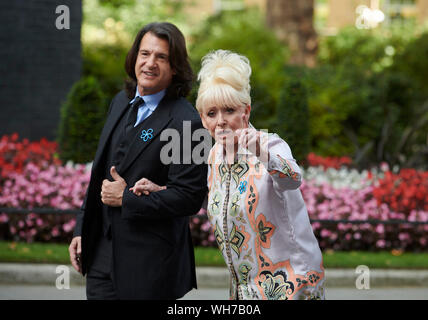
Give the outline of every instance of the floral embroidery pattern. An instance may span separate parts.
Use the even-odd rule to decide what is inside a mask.
[[[224,246],[224,237],[223,233],[218,225],[218,223],[216,223],[214,234],[214,236],[218,245],[219,249],[223,252]]]
[[[238,186],[240,178],[242,178],[249,170],[249,166],[246,162],[242,162],[240,163],[234,164],[231,169],[232,177],[234,180],[236,184],[236,186]]]
[[[254,204],[256,201],[256,193],[255,195],[253,187],[254,186],[250,185],[250,192],[248,196],[249,213],[252,214],[253,212],[253,208]]]
[[[246,191],[247,181],[242,181],[240,184],[239,189],[238,187],[240,194],[241,194],[245,192]]]
[[[241,248],[245,240],[245,238],[244,234],[240,232],[234,223],[233,222],[232,230],[230,234],[230,246],[234,252],[238,255],[238,259],[240,256]]]
[[[243,224],[247,224],[247,220],[245,218],[242,209],[240,212],[239,210],[238,217],[237,215],[236,220],[242,223]]]
[[[239,267],[240,283],[246,286],[248,285],[248,279],[249,273],[252,268],[251,265],[245,262],[242,262]]]
[[[254,263],[254,260],[252,256],[252,249],[250,249],[244,257],[243,259],[248,260]]]
[[[268,267],[270,266],[270,263],[265,261],[264,257],[260,255],[259,254],[259,258],[261,262],[261,268]]]
[[[324,271],[321,273],[314,271],[307,272],[305,276],[295,274],[289,260],[281,261],[275,264],[270,261],[268,257],[260,253],[259,256],[259,266],[260,270],[255,280],[259,285],[258,288],[262,296],[267,299],[305,299],[305,295],[310,294],[313,298],[317,296],[324,300],[324,295],[322,295],[324,288],[322,280],[324,277]],[[278,293],[282,287],[282,292]],[[323,270],[321,263],[320,267]]]
[[[309,284],[313,285],[317,283],[321,278],[317,274],[313,273],[312,273],[306,278],[296,278],[297,286],[298,288],[306,286]]]
[[[242,262],[239,266],[238,270],[240,278],[239,283],[242,291],[245,297],[251,299],[258,299],[257,292],[252,289],[249,288],[248,285],[251,281],[250,276],[250,272],[252,268],[251,264],[247,262]]]
[[[236,217],[238,214],[240,210],[240,206],[239,203],[241,199],[240,193],[234,193],[236,194],[232,195],[230,205],[229,212],[231,216]]]
[[[216,215],[218,214],[220,210],[221,194],[219,191],[215,191],[214,195],[211,200],[209,207],[210,212],[212,215]]]
[[[257,228],[257,232],[260,240],[261,240],[261,246],[267,248],[269,248],[271,244],[270,242],[270,238],[272,235],[275,229],[274,225],[266,221],[266,217],[262,214],[259,214],[256,221]]]
[[[269,271],[264,271],[260,273],[260,279],[259,284],[261,288],[262,288],[267,299],[272,300],[288,300],[289,296],[294,292],[294,285],[291,281],[287,281],[287,274],[283,271],[279,270],[273,274]]]
[[[281,171],[279,175],[281,178],[286,176],[294,180],[295,181],[299,181],[302,179],[301,178],[300,174],[294,171],[291,166],[285,158],[282,158],[278,153],[277,156],[279,159],[281,163]]]
[[[237,187],[239,185],[239,181],[249,170],[249,165],[245,162],[241,162],[233,165],[232,166],[230,170],[230,173]],[[223,163],[219,165],[219,172],[221,179],[221,184],[223,184],[226,179],[227,174],[228,170],[225,164],[223,164]]]
[[[221,179],[221,180],[220,184],[222,185],[226,180],[227,175],[228,171],[226,166],[223,163],[219,165],[218,168]]]

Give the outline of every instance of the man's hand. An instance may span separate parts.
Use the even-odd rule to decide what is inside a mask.
[[[147,178],[143,178],[138,181],[137,181],[133,187],[129,189],[131,191],[138,196],[142,196],[140,195],[143,193],[148,196],[150,192],[156,192],[167,189],[166,188],[166,186],[159,186],[148,179]]]
[[[126,187],[126,182],[117,172],[114,166],[110,170],[111,175],[114,180],[112,182],[107,179],[103,180],[102,186],[101,197],[102,202],[107,205],[113,207],[118,207],[122,206],[123,193]]]
[[[82,273],[80,257],[81,257],[81,238],[82,237],[78,236],[73,238],[71,243],[69,247],[70,260],[72,265],[75,269],[77,272]]]

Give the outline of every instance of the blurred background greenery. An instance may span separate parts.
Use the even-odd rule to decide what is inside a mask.
[[[78,162],[92,161],[109,102],[123,86],[125,56],[138,30],[147,23],[154,21],[168,21],[177,25],[185,34],[191,61],[195,74],[199,71],[201,58],[211,50],[229,49],[247,56],[251,61],[253,72],[251,79],[252,95],[252,110],[251,121],[257,128],[277,132],[289,143],[298,162],[303,163],[309,151],[324,156],[350,156],[358,168],[367,168],[386,161],[390,166],[411,167],[426,170],[428,166],[428,58],[428,1],[422,0],[407,1],[341,0],[231,0],[227,1],[213,0],[188,1],[165,0],[84,0],[83,5],[82,46],[83,72],[81,80],[73,87],[63,108],[59,141],[63,159]],[[367,9],[383,10],[384,18],[382,22],[376,23],[356,12],[355,4],[366,5]],[[77,111],[88,105],[96,105],[101,109],[91,111],[91,117]],[[85,137],[72,123],[85,122]],[[196,81],[189,100],[194,103],[198,86]]]

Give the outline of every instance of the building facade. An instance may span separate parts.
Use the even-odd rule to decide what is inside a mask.
[[[1,79],[0,84],[0,135],[18,133],[20,137],[35,140],[45,137],[51,140],[55,139],[60,117],[60,107],[71,87],[81,77],[81,47],[80,36],[82,16],[81,0],[48,0],[40,1],[16,0],[12,1],[0,0],[0,57],[1,61],[0,68]]]
[[[411,20],[418,24],[424,24],[428,19],[428,0],[314,0],[316,25],[320,32],[329,30],[334,32],[341,28],[355,24],[358,17],[357,8],[362,5],[372,9],[380,9],[385,15],[385,19],[382,23],[386,26],[396,23],[400,23]],[[266,8],[266,0],[200,0],[189,2],[185,10],[195,23],[205,17],[216,13],[223,10],[237,10],[252,6],[259,8],[263,13]]]

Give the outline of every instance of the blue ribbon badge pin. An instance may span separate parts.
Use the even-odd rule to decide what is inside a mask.
[[[153,129],[151,128],[146,131],[147,130],[142,130],[140,138],[145,142],[148,140],[153,138]]]

